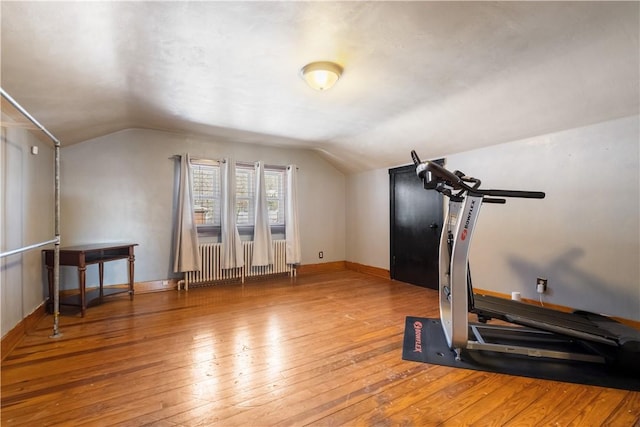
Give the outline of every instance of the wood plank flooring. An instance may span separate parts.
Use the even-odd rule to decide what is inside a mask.
[[[350,271],[344,271],[298,277],[169,292],[136,295],[132,302],[125,296],[112,298],[106,304],[88,309],[86,317],[61,316],[60,329],[64,337],[51,340],[52,318],[47,315],[4,359],[1,370],[1,425],[35,426],[56,425],[91,426],[203,426],[404,425],[427,426],[559,426],[640,426],[640,393],[450,368],[401,360],[401,349],[405,315],[438,317],[437,292]]]

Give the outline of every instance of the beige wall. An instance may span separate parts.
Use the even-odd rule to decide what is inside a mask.
[[[507,294],[519,290],[525,298],[539,298],[535,291],[535,279],[539,276],[549,279],[549,291],[542,300],[640,321],[640,236],[639,118],[635,116],[447,156],[447,168],[460,170],[481,179],[484,187],[546,191],[547,197],[543,200],[512,199],[505,205],[483,205],[474,239],[471,256],[474,286]],[[384,169],[348,177],[347,188],[348,247],[347,260],[389,269],[389,259],[383,260],[378,256],[389,248],[388,213],[388,186],[376,185],[388,171]],[[353,226],[365,214],[375,217],[367,220],[368,228]],[[384,198],[387,212],[381,213]]]

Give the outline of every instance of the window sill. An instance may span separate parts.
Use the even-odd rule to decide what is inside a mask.
[[[221,226],[203,225],[197,225],[197,231],[199,236],[204,237],[215,237],[220,236],[221,232]],[[238,226],[238,231],[241,236],[253,236],[254,232],[254,226]],[[279,234],[284,235],[285,231],[285,225],[274,225],[270,226],[272,235]]]

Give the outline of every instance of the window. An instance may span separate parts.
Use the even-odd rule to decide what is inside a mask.
[[[200,228],[220,227],[221,207],[221,185],[220,166],[217,161],[199,160],[191,160],[193,180],[194,208],[196,223]],[[247,164],[236,164],[236,222],[239,229],[253,229],[255,209],[255,170],[253,165]],[[285,169],[276,167],[265,167],[265,182],[269,221],[272,226],[284,226],[285,198]]]
[[[196,224],[210,226],[220,226],[221,206],[220,202],[221,198],[221,187],[220,168],[218,162],[203,161],[191,162],[193,185],[193,199]]]
[[[265,169],[265,182],[268,210],[269,222],[273,225],[284,225],[285,223],[285,170],[283,169]]]
[[[255,193],[255,172],[253,167],[249,167],[236,165],[236,223],[238,227],[249,226],[253,226],[254,222],[255,205],[254,201]]]

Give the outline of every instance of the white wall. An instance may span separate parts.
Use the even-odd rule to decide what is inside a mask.
[[[542,301],[633,319],[640,320],[640,199],[639,118],[635,116],[557,133],[447,156],[447,168],[461,170],[482,180],[483,187],[546,191],[547,197],[543,200],[510,199],[506,205],[483,205],[474,239],[471,257],[474,286],[507,294],[519,290],[525,298],[536,298],[535,281],[538,276],[549,279],[549,290]],[[379,252],[388,250],[388,231],[381,226],[386,219],[379,212],[379,198],[388,197],[388,187],[376,187],[361,174],[348,177],[348,198],[379,191],[378,197],[371,195],[360,200],[369,205],[348,206],[349,225],[353,222],[353,216],[368,212],[378,218],[369,221],[380,226],[370,228],[366,238],[369,243],[377,242]],[[348,244],[347,258],[364,264],[380,266],[380,259],[372,254],[374,249],[358,244]],[[348,228],[347,241],[360,237],[363,232]],[[389,268],[388,258],[383,268]]]
[[[1,198],[0,203],[0,245],[3,252],[49,240],[54,239],[53,165],[53,147],[42,142],[31,133],[16,127],[3,128],[1,141],[0,162],[3,171],[0,175]],[[12,329],[15,325],[41,305],[46,295],[46,276],[43,272],[41,249],[36,249],[24,253],[10,256],[0,260],[1,320],[1,332],[3,336]],[[39,154],[35,155],[31,154],[31,146],[39,146]]]
[[[347,257],[349,261],[389,270],[390,244],[390,225],[389,173],[387,169],[378,169],[376,170],[350,175],[347,180]]]
[[[221,158],[230,156],[239,161],[251,161],[262,160],[266,163],[279,165],[296,164],[299,168],[299,208],[302,254],[302,264],[345,260],[345,176],[311,150],[276,148],[229,142],[220,142],[173,133],[136,129],[130,129],[63,148],[62,153],[62,246],[96,242],[128,241],[136,243],[135,281],[160,280],[176,276],[172,273],[172,223],[174,212],[174,183],[176,162],[170,156],[188,152],[194,157]],[[105,283],[126,283],[125,261],[105,264]],[[61,271],[61,288],[77,287],[75,272]],[[97,269],[89,267],[87,271],[87,283],[97,282]],[[318,251],[324,251],[324,259],[318,260]]]
[[[447,167],[478,176],[487,187],[542,190],[548,194],[545,200],[512,200],[505,206],[486,205],[482,210],[471,254],[476,287],[507,293],[517,289],[527,298],[536,298],[533,284],[537,275],[548,277],[550,289],[545,301],[640,320],[640,236],[639,117],[632,117],[448,156]],[[318,263],[317,251],[324,251],[324,262],[347,260],[381,268],[389,269],[389,206],[388,169],[380,169],[345,177],[313,152],[219,142],[158,131],[128,130],[62,149],[62,246],[97,241],[132,241],[140,244],[136,251],[136,281],[157,280],[172,277],[170,269],[171,225],[173,210],[174,162],[168,157],[185,151],[202,158],[232,156],[239,160],[258,160],[276,164],[296,163],[300,168],[301,218],[303,264]],[[2,251],[53,237],[53,149],[23,130],[2,128],[2,218]],[[45,296],[40,250],[1,261],[2,336],[42,303]],[[106,268],[106,280],[118,283],[126,281],[124,264]],[[76,271],[63,267],[63,288],[75,286]],[[39,156],[30,155],[31,144],[40,146]],[[90,268],[87,281],[96,280],[97,273]]]

